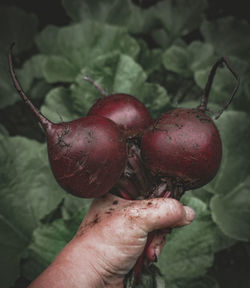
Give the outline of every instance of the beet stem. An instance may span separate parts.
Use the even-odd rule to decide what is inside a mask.
[[[9,69],[13,83],[17,91],[25,103],[31,110],[35,115],[45,130],[45,132],[52,123],[36,108],[25,94],[18,80],[13,66],[12,55],[12,50],[14,46],[15,42],[14,44],[13,42],[9,49],[8,57],[8,61]]]
[[[139,154],[138,150],[135,145],[134,145],[129,148],[128,158],[128,162],[132,168],[135,172],[137,181],[140,186],[141,190],[147,195],[149,191],[148,192],[150,185],[148,182],[148,179],[143,165],[142,164]],[[146,195],[141,195],[144,196]]]
[[[228,100],[223,107],[217,114],[214,119],[218,119],[220,117],[224,110],[228,109],[227,108],[230,104],[239,87],[240,83],[240,81],[239,77],[235,71],[233,69],[229,61],[226,57],[221,57],[221,58],[217,60],[217,61],[213,66],[210,72],[208,80],[205,87],[204,92],[202,96],[201,102],[197,109],[201,110],[205,112],[207,108],[208,100],[211,89],[212,84],[218,67],[225,63],[230,72],[231,72],[237,81],[237,83],[231,95]]]
[[[138,195],[137,189],[134,183],[128,177],[124,176],[122,176],[119,180],[115,186],[121,191],[122,191],[129,195],[131,199],[135,199],[139,196]]]
[[[228,60],[224,56],[224,62],[229,70],[233,75],[235,78],[237,82],[237,83],[231,95],[227,101],[224,105],[224,107],[216,114],[214,118],[217,119],[221,116],[221,114],[225,111],[232,101],[234,96],[236,93],[239,87],[240,83],[240,79],[238,75],[234,70]]]
[[[108,93],[99,85],[91,78],[89,76],[85,76],[83,79],[91,83],[100,93],[103,97],[109,96],[108,95]]]

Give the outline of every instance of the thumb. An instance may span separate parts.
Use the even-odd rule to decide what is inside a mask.
[[[175,227],[187,225],[191,223],[195,217],[195,213],[193,209],[187,206],[183,206],[180,202],[174,199],[168,198],[155,198],[155,199],[135,201],[128,207],[128,213],[129,217],[133,219],[139,227],[143,229],[146,233],[156,230],[171,227]]]

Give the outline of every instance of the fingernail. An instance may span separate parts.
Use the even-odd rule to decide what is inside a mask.
[[[186,215],[185,217],[188,222],[190,223],[194,220],[195,216],[195,212],[194,211],[191,207],[187,206],[184,206],[185,211]]]

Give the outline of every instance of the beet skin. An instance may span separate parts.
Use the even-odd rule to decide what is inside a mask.
[[[147,131],[142,138],[142,157],[145,164],[150,170],[152,174],[158,177],[165,177],[171,179],[173,184],[181,186],[185,190],[198,188],[206,184],[215,177],[220,165],[222,156],[222,145],[219,133],[211,118],[202,111],[198,109],[175,109],[161,116]]]
[[[106,117],[112,120],[124,131],[127,138],[140,136],[144,131],[147,128],[153,123],[152,117],[151,116],[145,105],[136,98],[127,94],[121,93],[119,94],[114,94],[107,96],[105,96],[97,101],[91,108],[88,113],[88,115],[97,115],[101,116]]]
[[[46,130],[47,136],[48,152],[51,168],[56,179],[60,186],[70,193],[77,196],[87,198],[95,198],[101,196],[109,191],[118,180],[123,172],[126,164],[126,145],[121,132],[117,125],[112,121],[103,117],[97,116],[90,116],[82,118],[66,123],[53,124]]]

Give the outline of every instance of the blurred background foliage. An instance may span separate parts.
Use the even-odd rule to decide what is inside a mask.
[[[67,194],[58,186],[50,172],[44,135],[40,127],[20,99],[12,85],[7,68],[7,48],[15,40],[15,64],[18,76],[23,87],[34,103],[52,121],[59,122],[61,116],[65,121],[84,116],[90,107],[100,95],[82,76],[89,75],[108,91],[129,93],[143,101],[155,118],[165,111],[175,107],[197,107],[211,67],[220,56],[227,56],[242,80],[240,88],[230,107],[216,123],[220,131],[223,143],[223,160],[219,173],[212,182],[200,189],[187,192],[181,201],[195,208],[197,216],[195,221],[188,227],[177,229],[171,234],[157,265],[161,272],[154,270],[158,287],[187,288],[245,288],[250,287],[250,135],[250,21],[245,2],[193,0],[109,0],[15,1],[5,0],[0,7],[0,213],[0,276],[2,288],[24,287],[46,268],[56,255],[72,237],[88,208],[91,200],[77,199]],[[223,66],[216,75],[209,101],[209,113],[213,116],[228,98],[235,84],[231,74]],[[145,274],[143,287],[154,287]]]

